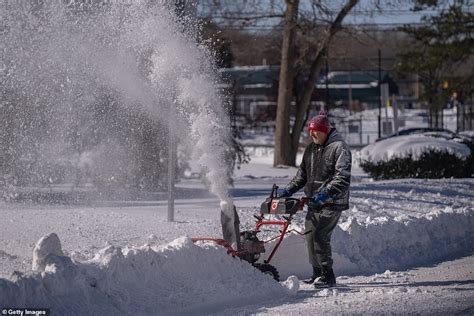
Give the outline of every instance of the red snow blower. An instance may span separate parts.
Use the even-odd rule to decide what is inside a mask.
[[[250,263],[255,267],[264,273],[272,276],[275,280],[279,281],[279,274],[276,268],[270,264],[270,263],[286,234],[293,232],[304,235],[310,232],[301,233],[295,230],[288,230],[294,215],[297,211],[303,210],[304,205],[308,203],[310,199],[306,197],[299,198],[277,198],[277,191],[278,187],[274,184],[270,195],[261,205],[260,214],[254,216],[256,219],[256,226],[255,230],[244,231],[240,233],[240,249],[234,249],[226,240],[218,238],[212,238],[204,237],[192,238],[193,242],[204,241],[210,241],[222,246],[226,249],[228,254],[234,257],[238,257]],[[260,240],[257,236],[262,226],[281,226],[279,234],[267,240]],[[265,248],[265,244],[274,240],[277,240],[267,259],[263,260],[263,263],[257,263],[262,253],[266,252]],[[275,214],[282,215],[282,220],[266,220],[264,215]]]

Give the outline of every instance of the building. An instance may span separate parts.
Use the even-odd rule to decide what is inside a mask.
[[[260,66],[226,68],[220,69],[222,82],[220,88],[224,90],[232,107],[232,113],[238,120],[251,121],[273,121],[276,116],[276,108],[278,92],[279,66],[264,65]],[[316,84],[311,100],[310,109],[316,111],[326,108],[328,103],[331,108],[339,107],[353,111],[375,108],[379,106],[380,94],[378,86],[379,71],[334,71],[327,74],[321,74]],[[399,95],[398,85],[386,72],[382,72],[382,83],[388,83],[388,95]],[[304,76],[300,75],[296,77],[295,91],[303,86]],[[413,100],[408,97],[402,97],[403,102]]]
[[[248,67],[242,67],[226,68],[220,69],[220,73],[222,81],[220,88],[225,91],[225,95],[227,95],[232,108],[232,114],[237,120],[250,121],[259,121],[274,120],[276,113],[276,104],[278,92],[278,86],[279,66],[250,66]]]

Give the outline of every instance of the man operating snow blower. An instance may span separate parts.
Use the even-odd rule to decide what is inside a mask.
[[[310,284],[314,283],[315,287],[322,286],[332,286],[336,284],[336,279],[332,268],[333,262],[330,242],[332,232],[336,226],[342,211],[349,208],[349,192],[351,173],[351,152],[341,135],[331,125],[326,114],[322,112],[308,121],[308,131],[313,141],[305,149],[302,162],[295,176],[284,189],[278,191],[278,197],[289,197],[304,187],[305,196],[311,197],[308,207],[305,224],[306,232],[312,231],[307,234],[307,243],[309,260],[313,269],[313,276],[304,282]]]

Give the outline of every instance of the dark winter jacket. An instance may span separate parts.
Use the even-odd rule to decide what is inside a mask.
[[[302,162],[296,175],[289,183],[286,188],[292,195],[304,186],[304,191],[307,197],[311,197],[321,190],[325,190],[331,198],[327,205],[336,210],[344,210],[349,208],[349,190],[351,174],[351,154],[350,150],[340,134],[333,128],[330,132],[327,140],[322,146],[311,142],[305,149]]]

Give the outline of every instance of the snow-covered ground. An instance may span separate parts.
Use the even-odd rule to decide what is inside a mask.
[[[224,249],[211,245],[194,245],[188,237],[221,235],[219,201],[196,180],[187,180],[179,184],[176,205],[175,222],[167,223],[167,201],[124,201],[104,202],[100,205],[48,205],[4,203],[0,205],[0,307],[49,307],[54,314],[210,314],[225,315],[248,314],[441,314],[474,314],[474,256],[472,242],[474,235],[474,179],[465,179],[372,181],[354,164],[350,210],[345,211],[332,237],[338,286],[332,289],[319,289],[299,284],[293,275],[301,279],[310,273],[302,237],[296,234],[287,237],[272,262],[280,272],[283,282],[278,283],[246,263],[226,255]],[[274,183],[284,186],[296,172],[295,168],[272,168],[268,152],[254,152],[251,163],[236,171],[235,184],[232,194],[240,216],[242,230],[254,228],[253,217]],[[302,232],[304,216],[303,212],[296,215],[292,228]],[[277,232],[264,230],[261,237],[268,238]],[[36,270],[31,272],[34,257]]]
[[[255,304],[215,313],[219,315],[246,315],[250,314],[273,315],[374,315],[474,315],[473,291],[474,263],[474,256],[470,256],[451,261],[447,261],[440,264],[401,271],[388,271],[368,276],[338,277],[339,287],[332,289],[315,289],[311,286],[304,285],[296,295],[289,298],[274,301],[268,304]]]

